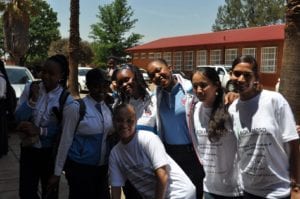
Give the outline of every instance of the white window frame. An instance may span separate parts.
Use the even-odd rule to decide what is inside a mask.
[[[133,55],[133,59],[139,59],[139,53],[134,53]]]
[[[163,54],[163,58],[167,63],[170,67],[172,64],[172,52],[164,52]]]
[[[182,51],[177,51],[173,53],[173,66],[175,70],[177,70],[181,71],[182,65]]]
[[[228,49],[225,49],[225,65],[232,65],[232,63],[237,57],[238,49],[236,48],[232,48]]]
[[[256,48],[243,48],[242,51],[242,55],[250,55],[254,57],[255,59],[256,57]]]
[[[188,71],[192,71],[193,70],[194,58],[194,51],[184,51],[184,70]]]
[[[207,65],[207,50],[199,50],[198,52],[197,50],[196,57],[196,65],[199,66]]]
[[[222,50],[220,49],[213,49],[215,50],[211,50],[210,53],[210,64],[213,65],[219,65],[221,64],[222,54]]]
[[[153,52],[149,52],[148,55],[148,59],[153,60],[154,60],[154,53]]]
[[[276,73],[277,55],[277,47],[262,47],[261,50],[261,57],[260,72],[263,73]]]
[[[140,59],[146,59],[147,57],[147,53],[141,53],[140,55]]]
[[[161,58],[161,54],[163,53],[159,52],[155,52],[154,55],[154,60],[159,59]]]

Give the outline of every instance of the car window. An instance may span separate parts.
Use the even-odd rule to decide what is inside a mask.
[[[196,69],[202,72],[206,69],[210,67],[199,67]]]
[[[78,71],[78,75],[81,76],[85,76],[86,74],[89,70],[87,69],[79,69]]]
[[[31,80],[29,76],[30,75],[26,73],[28,72],[24,69],[7,68],[6,67],[7,74],[11,84],[25,84]]]
[[[225,73],[222,68],[218,68],[217,71],[219,75],[225,75]]]

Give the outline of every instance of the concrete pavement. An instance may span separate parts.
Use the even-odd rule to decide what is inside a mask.
[[[9,134],[9,151],[7,155],[0,158],[0,199],[17,199],[19,198],[18,194],[19,172],[19,165],[20,145],[20,141],[19,137],[16,133],[12,132],[10,133]],[[62,199],[67,199],[68,197],[68,186],[66,180],[64,176],[61,177],[59,198]]]

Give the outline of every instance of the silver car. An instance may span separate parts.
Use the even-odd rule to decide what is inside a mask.
[[[18,66],[14,66],[6,65],[5,68],[7,72],[8,77],[12,86],[14,89],[16,93],[16,97],[19,98],[21,95],[24,89],[26,83],[32,82],[34,79],[33,75],[32,74],[26,67]]]

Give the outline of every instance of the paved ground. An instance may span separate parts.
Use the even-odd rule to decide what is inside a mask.
[[[1,158],[0,161],[0,199],[18,199],[18,193],[19,173],[19,162],[20,146],[19,148],[20,141],[18,135],[15,133],[10,133],[9,142],[9,151],[8,155]],[[67,183],[64,177],[65,176],[62,176],[60,184],[60,199],[67,199],[68,197],[68,188]]]

